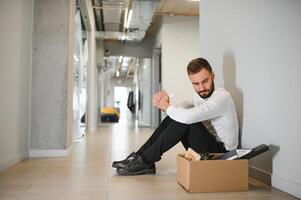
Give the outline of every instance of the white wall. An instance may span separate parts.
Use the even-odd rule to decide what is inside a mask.
[[[151,74],[152,80],[151,95],[151,99],[153,95],[160,90],[161,84],[160,79],[160,64],[161,48],[156,48],[156,43],[155,41],[154,48],[152,61]],[[154,128],[158,127],[160,119],[159,114],[159,109],[152,105],[151,109],[152,124],[151,122],[151,124],[153,128]],[[157,41],[162,38],[160,36],[156,37],[158,38]],[[150,103],[152,104],[152,102]]]
[[[0,171],[20,161],[28,156],[28,135],[29,113],[30,83],[30,75],[32,40],[33,1],[29,0],[25,1],[21,0],[1,0],[0,5],[0,24],[1,30],[0,45],[0,58],[1,62],[0,69],[0,92],[1,96],[0,105]]]
[[[272,158],[270,165],[267,155],[264,161],[261,157],[254,159],[250,165],[272,174],[272,185],[278,188],[301,198],[301,164],[300,155],[301,127],[300,118],[301,108],[300,104],[301,100],[301,77],[301,42],[300,38],[301,32],[301,1],[260,0],[246,1],[229,0],[231,1],[203,0],[200,4],[200,33],[201,55],[209,60],[215,70],[219,84],[225,83],[226,88],[233,94],[238,111],[242,128],[242,147],[253,147],[261,143],[270,144]]]
[[[162,50],[162,88],[166,90],[172,97],[170,102],[177,104],[184,100],[192,97],[192,92],[193,90],[191,84],[187,75],[186,68],[190,60],[191,60],[200,56],[199,44],[198,17],[174,17],[164,16],[160,34],[161,38]]]
[[[152,81],[151,72],[152,68],[151,61],[153,61],[149,58],[140,58],[139,60],[138,75],[138,84],[140,95],[140,99],[139,97],[140,103],[139,102],[140,106],[139,114],[138,118],[139,126],[151,126],[152,124],[152,115],[151,111],[152,105],[152,100],[151,87]]]
[[[162,20],[161,20],[155,32],[156,32],[156,35],[154,39],[153,38],[154,43],[153,41],[152,65],[152,69],[151,71],[152,77],[152,87],[151,96],[152,96],[161,89],[160,75],[161,71],[160,67],[161,63],[161,48],[162,40],[161,36]],[[158,109],[154,106],[153,105],[151,109],[152,115],[152,127],[154,128],[158,127],[158,126],[160,122],[160,118],[159,116],[161,115]]]

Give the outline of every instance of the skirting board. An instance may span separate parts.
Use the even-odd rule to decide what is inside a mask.
[[[287,179],[274,175],[272,175],[272,186],[289,194],[301,199],[301,184],[299,183],[297,183]]]
[[[255,179],[260,181],[268,185],[271,185],[271,174],[267,172],[252,166],[249,166],[249,176],[255,178]]]
[[[249,176],[254,178],[266,184],[276,188],[282,191],[294,196],[298,198],[301,198],[301,184],[286,179],[269,173],[252,166],[249,166]]]
[[[46,150],[42,149],[44,150],[38,149],[34,149],[30,150],[29,156],[32,157],[66,157],[68,154],[69,149],[68,151],[68,149],[60,150]]]
[[[14,156],[9,159],[5,160],[1,162],[0,163],[0,171],[2,171],[8,169],[10,167],[11,167],[16,164],[28,158],[28,152],[21,155],[18,155]]]

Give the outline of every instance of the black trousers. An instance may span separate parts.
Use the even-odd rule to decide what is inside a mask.
[[[151,136],[137,152],[144,159],[150,163],[154,163],[160,160],[163,153],[171,148],[181,141],[181,142],[186,150],[190,147],[197,152],[226,152],[226,150],[223,143],[216,140],[215,136],[210,133],[205,127],[202,122],[191,124],[186,124],[180,123],[174,120],[167,116],[161,123]]]

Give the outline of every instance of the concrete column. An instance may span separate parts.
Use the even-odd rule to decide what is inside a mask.
[[[34,0],[33,36],[32,69],[32,90],[31,99],[30,142],[31,156],[47,156],[51,155],[56,156],[63,155],[67,152],[65,151],[71,144],[70,137],[72,141],[72,121],[70,125],[70,116],[72,118],[72,90],[73,68],[73,50],[72,43],[73,39],[72,30],[72,25],[74,22],[74,9],[75,5],[74,0]]]

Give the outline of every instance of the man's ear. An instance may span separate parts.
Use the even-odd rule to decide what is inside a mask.
[[[212,73],[212,75],[213,81],[215,79],[215,75],[213,71]]]

